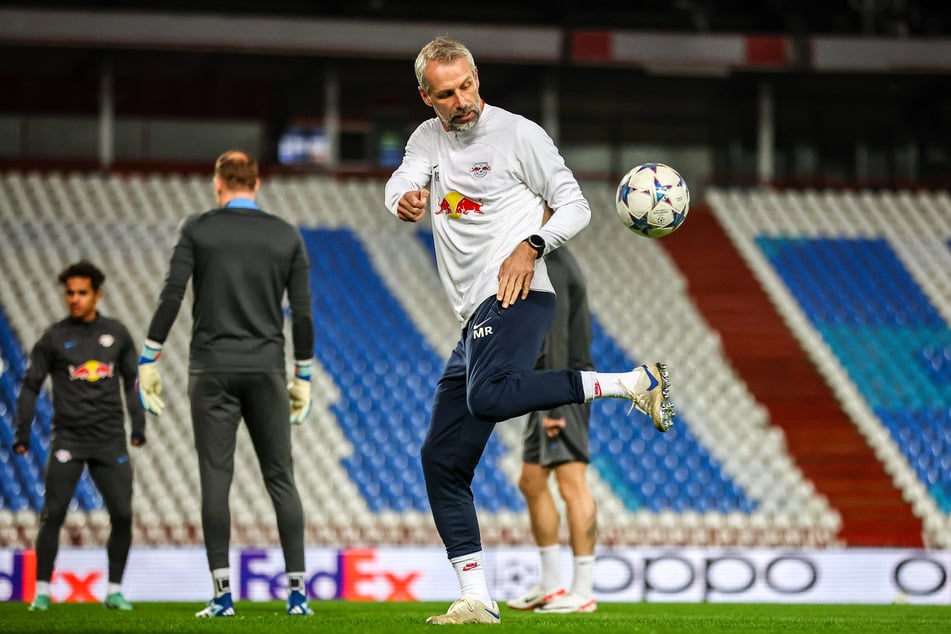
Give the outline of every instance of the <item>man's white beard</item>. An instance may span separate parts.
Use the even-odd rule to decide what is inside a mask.
[[[448,121],[444,121],[444,122],[450,131],[458,132],[462,132],[470,130],[475,126],[478,121],[481,114],[477,108],[472,107],[460,112],[453,113],[449,116]],[[454,117],[466,115],[471,112],[474,115],[471,120],[461,122],[454,119]]]

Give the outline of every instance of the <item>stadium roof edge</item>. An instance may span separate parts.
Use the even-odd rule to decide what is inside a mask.
[[[919,38],[819,36],[796,39],[790,36],[753,34],[645,32],[622,30],[563,29],[558,27],[472,24],[441,22],[398,22],[360,19],[178,13],[147,11],[30,9],[0,8],[0,44],[57,47],[93,47],[147,50],[182,50],[366,58],[413,58],[423,44],[439,33],[447,33],[467,43],[478,60],[549,65],[566,62],[580,66],[637,66],[647,68],[687,69],[700,73],[738,69],[773,71],[808,70],[823,72],[951,72],[951,38]]]

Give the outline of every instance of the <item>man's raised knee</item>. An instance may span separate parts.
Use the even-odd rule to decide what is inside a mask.
[[[467,406],[471,414],[481,420],[497,423],[513,417],[496,388],[495,384],[488,382],[482,382],[477,384],[470,385],[467,397]]]

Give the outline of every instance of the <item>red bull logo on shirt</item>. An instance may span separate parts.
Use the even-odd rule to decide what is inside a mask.
[[[491,166],[486,162],[477,162],[470,168],[470,172],[474,177],[479,178],[484,178],[491,170]]]
[[[482,209],[482,203],[473,200],[455,191],[450,191],[440,202],[435,215],[445,214],[452,219],[458,219],[464,215],[473,214],[485,215]]]
[[[95,360],[90,360],[78,366],[69,365],[68,370],[71,381],[82,380],[82,381],[95,382],[105,378],[111,378],[114,373],[114,363],[105,363]]]

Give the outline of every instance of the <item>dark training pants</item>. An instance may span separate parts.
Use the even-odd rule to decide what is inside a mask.
[[[237,428],[243,416],[255,451],[265,485],[274,507],[287,572],[304,572],[304,524],[302,504],[294,481],[289,418],[289,401],[283,373],[204,373],[190,375],[189,386],[192,420],[200,473],[203,535],[210,569],[228,568],[231,524],[229,494],[233,476]]]
[[[526,300],[519,300],[505,310],[493,296],[482,303],[470,319],[439,380],[433,401],[431,423],[421,450],[421,458],[430,504],[437,529],[451,559],[481,550],[481,541],[471,486],[474,472],[496,423],[536,410],[546,410],[566,404],[585,402],[580,372],[576,370],[533,370],[554,314],[555,296],[550,293],[532,291]]]
[[[36,577],[38,581],[50,582],[59,545],[59,535],[70,503],[84,468],[88,466],[89,472],[105,503],[110,517],[111,529],[107,544],[108,566],[108,581],[121,584],[132,540],[132,508],[133,474],[126,446],[123,440],[101,447],[94,447],[53,440],[46,468],[44,500],[36,543],[37,568]]]

